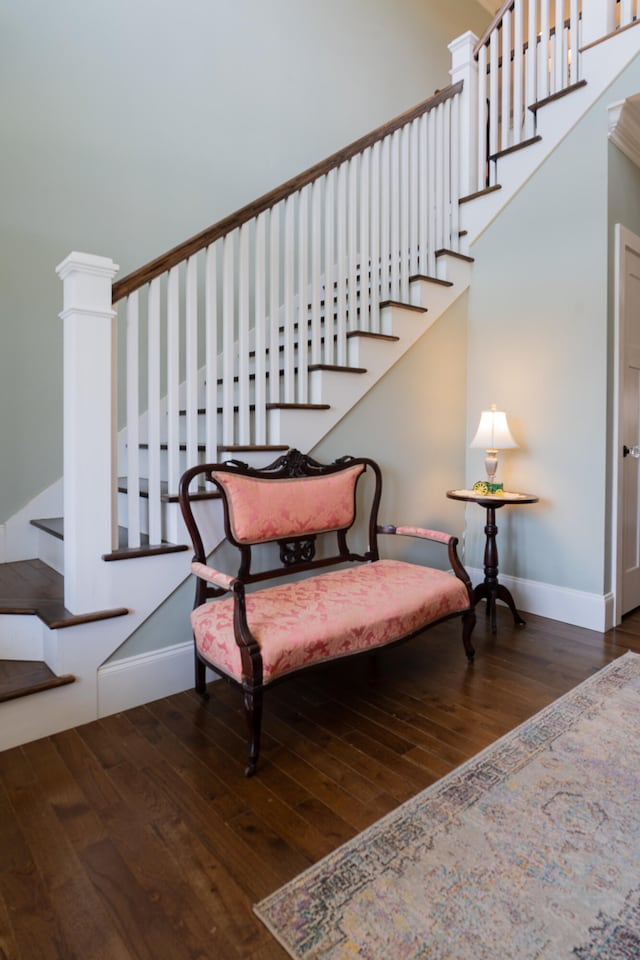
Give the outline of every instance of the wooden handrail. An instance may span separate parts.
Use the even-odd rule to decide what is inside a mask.
[[[339,165],[357,155],[377,142],[461,92],[464,84],[460,81],[437,92],[431,97],[337,152],[244,207],[201,232],[128,275],[113,285],[112,302],[116,303],[131,293],[233,230],[252,219]]]

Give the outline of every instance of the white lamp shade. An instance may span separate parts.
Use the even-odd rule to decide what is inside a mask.
[[[471,448],[493,449],[495,450],[513,448],[518,446],[511,434],[508,425],[505,412],[493,409],[486,411],[482,411],[479,425],[476,433],[470,444]]]

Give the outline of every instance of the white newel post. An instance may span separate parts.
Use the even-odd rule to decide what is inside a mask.
[[[55,269],[64,286],[62,319],[64,324],[64,554],[65,606],[73,613],[84,613],[108,607],[110,598],[105,595],[104,562],[101,555],[112,551],[114,527],[117,523],[115,507],[114,405],[115,401],[115,312],[112,306],[112,281],[119,268],[110,258],[73,252]]]
[[[616,0],[583,0],[582,8],[580,44],[582,48],[601,39],[615,30],[615,22]]]
[[[476,178],[477,161],[476,152],[478,148],[477,107],[478,64],[474,56],[473,51],[478,39],[473,32],[469,31],[450,43],[448,47],[451,55],[451,66],[450,73],[452,85],[463,80],[463,87],[460,99],[460,153],[460,196],[463,197],[476,191]]]

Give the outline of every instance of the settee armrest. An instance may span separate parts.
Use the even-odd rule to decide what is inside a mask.
[[[466,586],[471,599],[472,584],[469,576],[457,553],[458,537],[444,532],[413,526],[398,526],[390,525],[378,525],[377,532],[381,534],[388,534],[415,537],[440,543],[446,546],[448,550],[449,562],[454,573]]]
[[[198,561],[193,561],[191,567],[192,572],[201,579],[224,591],[233,591],[238,578],[236,578]]]
[[[426,539],[442,543],[448,546],[454,539],[457,544],[457,538],[450,534],[439,531],[413,526],[379,525],[377,529],[378,533],[417,537],[422,539]]]

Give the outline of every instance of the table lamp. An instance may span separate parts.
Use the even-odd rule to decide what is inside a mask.
[[[500,449],[514,448],[518,446],[511,435],[508,425],[505,412],[497,410],[494,403],[490,410],[482,411],[479,425],[476,433],[470,444],[470,448],[481,448],[486,450],[485,467],[487,475],[487,481],[480,481],[474,485],[474,489],[482,487],[481,492],[495,493],[503,489],[503,484],[495,481],[498,462],[497,454]]]

